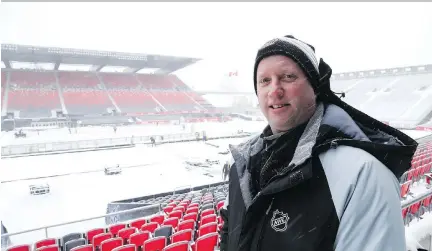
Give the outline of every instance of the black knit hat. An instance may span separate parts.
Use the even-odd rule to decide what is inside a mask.
[[[316,94],[319,94],[321,85],[320,64],[315,54],[315,48],[312,46],[302,41],[301,41],[290,35],[288,35],[281,38],[276,38],[269,41],[261,47],[258,51],[255,62],[254,69],[254,86],[256,94],[257,92],[257,69],[259,64],[261,60],[267,57],[275,55],[281,55],[286,56],[290,58],[295,61],[304,72],[312,86]],[[327,77],[330,78],[331,74],[331,68],[330,70],[330,76]]]

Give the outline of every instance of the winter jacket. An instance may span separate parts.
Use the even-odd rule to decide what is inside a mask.
[[[414,140],[401,132],[369,117],[346,104],[340,105],[319,103],[314,114],[308,122],[297,144],[292,157],[283,163],[278,163],[282,168],[255,194],[252,188],[251,172],[257,165],[254,157],[265,152],[263,136],[257,136],[238,146],[230,146],[233,159],[229,179],[229,193],[221,212],[224,222],[221,232],[221,251],[280,251],[284,250],[297,251],[367,251],[378,250],[405,251],[405,231],[401,213],[399,177],[408,169],[417,144]]]

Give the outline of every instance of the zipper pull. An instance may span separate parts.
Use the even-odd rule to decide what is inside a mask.
[[[274,200],[274,197],[273,197],[271,202],[266,212],[266,214],[267,216],[270,211]]]

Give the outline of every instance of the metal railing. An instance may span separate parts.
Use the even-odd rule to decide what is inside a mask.
[[[17,232],[9,233],[1,235],[1,239],[9,238],[9,237],[35,232],[42,230],[44,231],[44,238],[50,238],[48,230],[53,228],[58,227],[69,225],[77,223],[81,223],[94,220],[108,218],[106,217],[111,217],[119,215],[132,213],[150,209],[158,209],[158,212],[162,212],[162,204],[154,204],[152,205],[148,205],[131,209],[115,212],[83,219],[56,224],[40,227]],[[58,239],[58,236],[53,237]],[[9,246],[14,244],[7,243],[9,244]],[[150,216],[149,214],[148,216],[144,216],[146,217]],[[37,241],[36,239],[34,242]]]

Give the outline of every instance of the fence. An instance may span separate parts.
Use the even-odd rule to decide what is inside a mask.
[[[153,215],[158,212],[162,212],[161,204],[155,204],[151,205],[148,205],[131,209],[114,212],[98,216],[77,220],[63,223],[46,226],[12,233],[9,233],[1,235],[2,243],[2,249],[7,246],[7,242],[5,246],[3,241],[11,238],[9,237],[32,233],[32,235],[26,238],[22,238],[18,243],[28,243],[35,242],[42,239],[49,238],[57,238],[66,234],[74,232],[82,232],[82,229],[87,229],[89,230],[102,225],[106,225],[103,222],[108,218],[110,218],[125,214],[133,214],[138,212],[143,211],[147,213],[147,215],[140,214],[140,217]],[[62,230],[52,231],[50,236],[49,229],[52,229],[69,225],[79,223],[87,223],[96,220],[101,220],[90,224],[82,224],[78,227],[65,229]],[[40,233],[41,229],[43,232],[42,236]],[[11,245],[15,245],[13,241]]]
[[[74,141],[54,142],[39,143],[20,145],[10,145],[2,146],[1,151],[1,155],[5,157],[21,155],[43,154],[50,153],[85,151],[103,149],[127,147],[131,147],[135,144],[141,144],[150,143],[150,136],[139,136],[135,137],[128,137],[114,138],[98,139]],[[178,134],[170,134],[153,136],[157,141],[166,142],[188,140],[195,139],[196,135],[189,133],[180,133]]]

